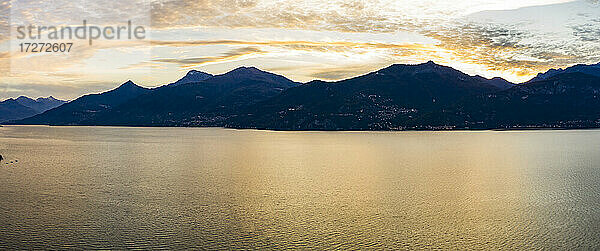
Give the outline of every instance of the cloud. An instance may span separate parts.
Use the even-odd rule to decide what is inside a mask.
[[[500,2],[493,0],[479,0],[469,1],[451,0],[447,1],[431,0],[414,1],[410,0],[334,0],[328,1],[312,0],[178,0],[153,1],[152,8],[152,23],[155,28],[200,27],[216,27],[239,28],[251,27],[258,28],[276,28],[343,31],[348,32],[392,32],[400,30],[414,30],[414,28],[438,21],[445,21],[482,10],[489,9],[515,9],[520,7],[567,2],[572,0],[508,0]]]
[[[600,41],[600,18],[596,18],[591,20],[587,23],[582,24],[574,25],[571,27],[573,30],[573,36],[584,42],[596,42]]]
[[[371,1],[356,0],[352,1],[268,1],[264,0],[246,1],[211,0],[207,1],[174,1],[153,9],[153,13],[163,17],[153,24],[163,28],[192,26],[238,28],[272,28],[343,32],[384,33],[403,31],[415,32],[437,40],[438,44],[421,48],[377,43],[326,43],[303,41],[272,41],[261,43],[253,42],[246,45],[286,48],[295,51],[349,52],[361,49],[389,49],[399,63],[420,54],[422,60],[436,59],[454,66],[469,64],[474,65],[487,76],[504,76],[513,81],[526,81],[529,77],[551,68],[562,67],[578,63],[590,63],[600,59],[594,52],[600,49],[598,42],[600,28],[597,24],[600,13],[597,1],[567,0],[544,1],[540,0],[509,0],[500,2],[483,0],[465,1],[387,1],[383,0]],[[210,44],[191,40],[185,43],[169,42],[171,46],[189,46],[195,43]],[[239,41],[212,41],[213,44],[245,44]],[[180,5],[175,11],[172,7]]]
[[[10,12],[10,1],[8,0],[0,0],[0,43],[1,43],[6,40],[9,39],[9,32]]]
[[[597,63],[600,58],[594,51],[600,50],[600,41],[593,38],[599,36],[600,24],[597,18],[600,14],[600,7],[597,3],[593,3],[580,0],[566,3],[530,7],[513,10],[495,11],[488,11],[474,14],[463,19],[456,20],[455,29],[445,30],[431,30],[429,35],[441,41],[439,46],[450,51],[463,62],[485,65],[487,70],[491,72],[507,72],[516,77],[510,80],[524,81],[538,73],[546,71],[551,68],[565,67],[578,63]]]
[[[30,24],[39,25],[77,25],[81,24],[83,20],[87,20],[89,24],[103,25],[114,24],[121,24],[125,23],[129,20],[137,24],[150,26],[151,12],[151,5],[148,0],[113,1],[65,0],[20,0],[18,1],[11,1],[10,11],[12,24],[26,25]]]
[[[84,18],[98,24],[120,22],[125,17],[147,24],[162,37],[142,43],[116,44],[101,43],[65,56],[48,55],[18,59],[17,70],[32,75],[44,75],[57,81],[61,79],[70,84],[75,77],[52,75],[55,71],[84,71],[89,75],[81,78],[94,78],[98,69],[80,69],[88,61],[98,60],[99,55],[115,62],[116,71],[124,78],[133,73],[128,70],[146,68],[192,67],[203,64],[217,72],[247,59],[259,66],[275,68],[282,62],[287,63],[286,75],[326,79],[330,80],[351,77],[390,63],[412,63],[431,60],[474,74],[481,74],[487,77],[502,76],[514,81],[524,81],[539,72],[578,63],[600,62],[600,33],[600,14],[597,1],[545,0],[476,0],[470,1],[448,0],[330,0],[152,0],[115,1],[59,0],[24,0],[12,2],[31,4],[45,10],[42,14],[18,4],[12,11],[20,22],[45,20],[50,23],[74,22],[78,25]],[[143,58],[129,64],[118,65],[122,60],[115,60],[109,57],[124,49],[149,49],[154,57]],[[217,37],[202,32],[209,27],[220,30],[227,36]],[[5,59],[12,55],[0,50],[0,67],[5,67]],[[193,48],[182,55],[169,53],[181,47]],[[431,41],[403,36],[409,33],[414,33]],[[8,9],[1,6],[9,0],[0,0],[1,18]],[[259,28],[273,29],[272,33],[254,31]],[[46,81],[46,78],[28,78],[34,81]],[[0,18],[0,27],[7,22]],[[359,34],[354,36],[339,34]]]
[[[309,75],[317,79],[328,80],[337,80],[350,78],[355,77],[361,74],[370,72],[374,70],[372,66],[347,66],[343,68],[318,69]]]
[[[358,42],[336,41],[329,42],[309,41],[253,41],[231,40],[205,40],[183,41],[163,41],[153,40],[149,43],[154,46],[163,46],[180,47],[191,46],[214,45],[237,45],[272,46],[283,47],[292,49],[307,50],[333,50],[336,48],[359,48],[382,49],[401,49],[399,48],[408,49],[429,49],[433,48],[431,45],[406,43],[396,44],[386,43],[364,42]]]
[[[263,53],[265,52],[260,49],[255,47],[245,47],[232,50],[219,56],[200,57],[190,58],[167,58],[155,59],[151,62],[170,63],[175,63],[187,68],[187,67],[191,67],[204,64],[216,62],[229,61],[237,59],[246,56]]]
[[[48,74],[63,70],[70,69],[76,66],[81,66],[87,60],[95,56],[98,52],[108,50],[120,50],[130,48],[137,48],[151,50],[144,41],[128,41],[112,40],[114,41],[99,40],[92,46],[84,45],[75,43],[69,53],[51,53],[43,54],[12,52],[5,52],[0,57],[12,62],[11,67],[12,73],[25,72],[32,72]]]

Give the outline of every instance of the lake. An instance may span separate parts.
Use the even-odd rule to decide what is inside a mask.
[[[358,132],[282,132],[209,128],[138,128],[92,127],[6,126],[0,128],[0,152],[4,157],[0,170],[0,248],[90,249],[159,248],[244,249],[297,248],[339,249],[390,248],[417,249],[600,249],[600,130],[556,131]]]

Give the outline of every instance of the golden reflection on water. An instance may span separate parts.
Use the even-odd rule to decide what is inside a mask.
[[[19,159],[19,164],[0,170],[0,204],[6,211],[0,215],[2,222],[0,247],[13,248],[29,242],[33,247],[124,248],[301,248],[423,248],[468,249],[598,248],[599,238],[600,131],[460,132],[277,132],[244,130],[173,128],[49,127],[10,127],[0,128],[0,150],[3,155]]]

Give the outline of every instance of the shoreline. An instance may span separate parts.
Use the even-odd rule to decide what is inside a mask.
[[[18,127],[92,127],[133,128],[218,128],[223,129],[238,130],[242,131],[247,130],[281,132],[466,132],[489,131],[494,131],[498,132],[507,131],[563,131],[586,130],[598,130],[600,127],[540,127],[526,127],[504,128],[484,128],[470,129],[466,128],[446,129],[415,129],[393,130],[379,130],[341,129],[304,129],[300,130],[286,129],[260,128],[229,127],[217,126],[155,126],[133,125],[43,125],[11,124],[9,125],[0,125],[0,127],[9,127],[13,126]]]

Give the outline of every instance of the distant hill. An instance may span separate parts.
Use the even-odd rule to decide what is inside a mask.
[[[38,113],[34,109],[24,106],[18,102],[14,99],[8,99],[0,103],[0,122],[15,120],[21,119],[36,115]]]
[[[10,99],[0,102],[0,122],[23,119],[29,117],[36,115],[66,103],[66,101],[56,99],[51,96],[47,98],[39,98],[35,100],[24,96],[21,96],[16,99]]]
[[[53,98],[55,97],[50,96],[47,98],[43,98],[43,97],[35,99],[36,100],[23,96],[19,96],[16,100],[18,103],[22,105],[30,108],[34,110],[38,113],[42,113],[46,111],[55,108],[67,102],[65,101],[60,100]]]
[[[131,81],[128,81],[117,88],[110,91],[98,94],[94,94],[86,95],[56,108],[30,118],[14,122],[20,124],[37,124],[60,125],[78,125],[82,122],[93,118],[104,111],[109,110],[131,99],[143,94],[151,92],[151,90],[146,88],[141,87],[135,84]]]
[[[580,64],[570,67],[563,69],[552,69],[544,73],[539,73],[536,77],[529,81],[527,82],[534,82],[548,79],[559,74],[568,73],[575,73],[577,72],[600,77],[600,63],[596,63],[598,64],[594,64],[588,65]]]

